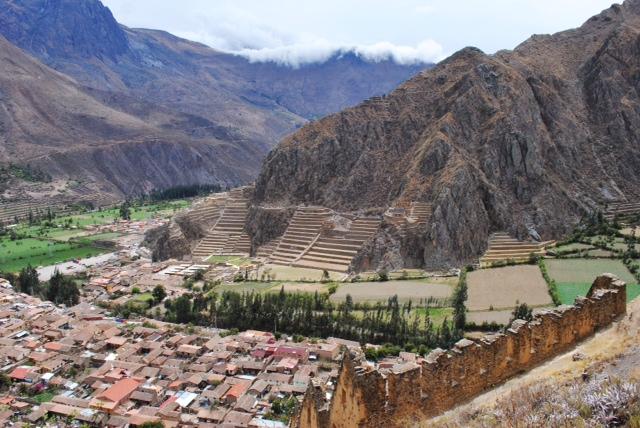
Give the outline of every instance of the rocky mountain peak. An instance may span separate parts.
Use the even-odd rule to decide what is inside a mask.
[[[35,53],[38,57],[53,60],[60,57],[76,56],[83,58],[94,57],[113,60],[128,51],[129,45],[124,31],[114,18],[110,10],[97,0],[2,0],[0,4],[0,20],[3,24],[2,34],[13,43],[26,50]]]

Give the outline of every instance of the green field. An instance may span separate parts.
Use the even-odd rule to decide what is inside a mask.
[[[15,272],[30,264],[34,266],[46,266],[71,260],[85,258],[103,254],[108,251],[93,247],[94,242],[100,240],[109,240],[117,238],[120,234],[108,232],[90,235],[90,231],[84,229],[85,226],[110,224],[119,219],[119,208],[53,218],[54,227],[24,223],[12,229],[19,238],[12,241],[8,234],[0,238],[0,271],[8,271]],[[131,216],[133,220],[139,220],[170,217],[175,212],[188,206],[190,202],[183,200],[131,207]]]
[[[585,296],[590,288],[591,284],[589,283],[558,283],[558,292],[562,304],[572,305],[574,302],[576,297],[581,296]],[[640,285],[636,284],[627,285],[627,301],[630,301],[636,298],[640,295]]]
[[[86,245],[60,242],[56,242],[27,238],[20,240],[12,241],[7,239],[0,242],[0,271],[16,272],[29,264],[35,267],[40,266],[45,266],[76,259],[90,257],[102,254],[107,251]]]
[[[545,261],[549,274],[557,283],[560,300],[564,304],[573,304],[576,296],[585,296],[596,277],[604,273],[610,273],[614,274],[627,283],[627,300],[635,299],[640,293],[640,287],[635,279],[620,260],[610,259],[558,259]]]

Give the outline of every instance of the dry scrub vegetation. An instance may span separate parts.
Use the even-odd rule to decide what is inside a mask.
[[[603,373],[587,380],[577,379],[562,385],[551,382],[543,382],[521,388],[497,402],[494,408],[459,414],[455,419],[436,425],[444,427],[595,427],[631,426],[635,428],[640,427],[640,381],[625,381]]]

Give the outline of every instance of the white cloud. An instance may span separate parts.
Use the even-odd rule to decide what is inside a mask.
[[[335,55],[352,52],[371,62],[379,62],[387,60],[392,60],[399,64],[411,64],[437,62],[443,57],[443,47],[433,40],[426,40],[421,42],[416,46],[403,46],[395,45],[389,42],[381,42],[369,45],[341,46],[332,44],[324,40],[318,40],[310,43],[301,43],[284,46],[272,47],[257,49],[243,49],[231,52],[245,57],[254,62],[273,62],[294,67],[298,67],[305,64],[323,62]]]
[[[118,20],[128,26],[162,29],[182,37],[204,43],[218,50],[240,54],[254,61],[270,61],[297,66],[311,62],[324,61],[336,52],[352,51],[373,61],[391,58],[398,62],[435,61],[466,46],[476,46],[488,53],[503,49],[512,49],[533,34],[550,33],[578,26],[588,18],[609,6],[615,0],[487,0],[303,0],[160,0],[101,0],[110,8]]]

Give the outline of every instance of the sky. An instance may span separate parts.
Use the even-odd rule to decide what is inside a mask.
[[[579,26],[590,17],[609,7],[614,0],[313,0],[102,0],[111,10],[117,20],[130,27],[161,29],[181,37],[200,42],[219,50],[240,54],[254,61],[270,61],[295,66],[307,63],[324,61],[337,51],[354,51],[370,60],[394,59],[397,63],[436,62],[467,46],[475,46],[490,54],[502,49],[512,49],[533,34],[547,34]]]

